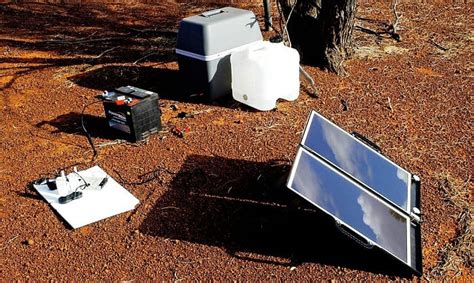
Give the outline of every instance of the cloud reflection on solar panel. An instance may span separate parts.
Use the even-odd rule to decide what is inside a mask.
[[[374,197],[363,190],[357,185],[322,163],[320,159],[311,155],[304,149],[300,148],[297,158],[295,162],[296,166],[290,180],[289,187],[312,203],[334,216],[365,236],[373,242],[376,243],[402,260],[407,262],[407,219]]]
[[[374,151],[370,149],[335,125],[322,117],[315,112],[313,112],[306,130],[307,134],[301,143],[350,175],[357,179],[387,198],[402,208],[407,210],[408,190],[409,173]]]

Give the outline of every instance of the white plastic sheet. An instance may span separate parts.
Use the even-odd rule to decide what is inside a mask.
[[[60,204],[58,201],[59,196],[58,190],[50,190],[46,184],[35,184],[34,187],[38,192],[64,219],[71,227],[75,229],[98,221],[107,218],[133,209],[139,204],[139,200],[113,179],[104,171],[99,166],[95,166],[77,173],[92,185],[81,191],[82,197],[65,204]],[[97,188],[98,183],[107,175],[108,181],[102,189]],[[70,176],[77,179],[77,174],[71,172]]]

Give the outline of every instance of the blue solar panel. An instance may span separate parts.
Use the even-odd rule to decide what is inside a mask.
[[[412,203],[410,191],[411,183],[411,174],[379,153],[343,130],[319,114],[314,111],[310,115],[302,141],[302,145],[364,184],[406,211],[410,211]]]

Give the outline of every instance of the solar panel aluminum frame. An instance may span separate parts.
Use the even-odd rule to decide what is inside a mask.
[[[370,244],[376,246],[397,259],[409,267],[413,272],[419,276],[422,274],[422,257],[420,217],[420,189],[421,183],[419,177],[410,173],[405,170],[410,178],[407,185],[407,196],[410,200],[410,204],[404,209],[383,195],[352,176],[310,148],[306,147],[304,143],[308,133],[311,120],[315,114],[324,119],[337,128],[354,139],[355,138],[336,125],[313,110],[307,121],[303,137],[294,163],[291,170],[288,180],[287,187],[291,190],[317,207],[330,216],[335,219],[336,223],[340,223],[354,234],[364,239]],[[363,234],[350,224],[319,205],[302,193],[293,187],[293,182],[302,152],[307,152],[309,155],[327,168],[336,173],[361,191],[371,196],[406,221],[406,259],[396,255],[384,246]],[[375,152],[373,148],[356,139],[361,145]],[[398,167],[400,167],[378,152],[385,160]]]

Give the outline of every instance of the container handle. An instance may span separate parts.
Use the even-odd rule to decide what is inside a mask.
[[[201,16],[208,18],[209,17],[223,13],[225,12],[221,9],[214,9],[216,10],[207,11],[202,13]]]
[[[381,154],[382,153],[381,149],[377,144],[370,140],[368,138],[357,132],[354,131],[350,134],[361,141],[372,148],[376,151]]]
[[[359,239],[359,236],[356,236],[356,234],[345,228],[343,224],[336,220],[336,226],[342,234],[343,234],[353,240],[357,243],[363,247],[367,249],[372,249],[374,246],[372,242],[368,240],[363,240]]]

